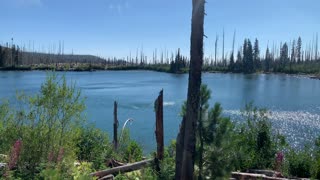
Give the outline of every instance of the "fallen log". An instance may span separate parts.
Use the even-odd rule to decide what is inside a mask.
[[[236,179],[237,180],[249,180],[247,179],[254,180],[286,180],[286,178],[271,177],[267,176],[264,174],[258,174],[244,173],[236,172],[232,172],[232,178]]]
[[[279,172],[271,170],[260,170],[250,169],[249,168],[248,173],[259,174],[263,174],[270,177],[276,177],[283,178],[282,174]]]
[[[105,176],[97,180],[114,180],[114,176],[112,175],[108,175],[106,176]]]
[[[114,159],[110,159],[106,164],[108,168],[109,167],[112,168],[126,165],[127,164],[118,161]]]
[[[93,176],[101,178],[102,177],[109,175],[116,175],[116,174],[129,172],[141,169],[146,166],[151,164],[154,160],[155,159],[147,159],[149,160],[145,160],[120,166],[114,168],[103,170],[96,172],[90,174],[90,176]]]

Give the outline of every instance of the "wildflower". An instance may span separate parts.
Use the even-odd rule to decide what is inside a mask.
[[[10,170],[16,167],[17,165],[17,164],[21,150],[22,145],[22,141],[21,140],[17,140],[14,145],[10,155],[8,166],[8,167]]]
[[[48,161],[49,163],[53,162],[54,158],[54,153],[51,151],[48,156]]]
[[[62,148],[60,148],[59,153],[57,159],[58,164],[59,162],[63,162],[62,161],[64,153],[64,149]]]
[[[281,167],[283,163],[284,157],[284,156],[283,152],[279,151],[281,152],[277,152],[276,155],[276,160],[275,158],[276,162],[276,170],[279,171],[281,170]]]

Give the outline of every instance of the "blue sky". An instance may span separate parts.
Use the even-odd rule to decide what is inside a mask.
[[[35,49],[46,50],[54,45],[58,46],[59,40],[65,43],[65,53],[73,52],[79,54],[91,54],[107,57],[111,56],[124,57],[131,53],[134,57],[137,49],[143,49],[148,56],[152,56],[152,51],[156,48],[160,51],[165,49],[173,51],[180,47],[183,54],[189,55],[191,18],[191,0],[0,0],[0,43],[4,43],[13,38],[15,43],[29,47],[29,44],[35,44]],[[219,54],[221,56],[222,32],[225,28],[225,44],[227,50],[231,48],[233,33],[236,29],[236,47],[240,46],[245,38],[258,38],[263,51],[268,44],[290,41],[301,35],[304,45],[311,41],[316,32],[320,31],[320,0],[206,0],[205,34],[209,37],[205,41],[205,55],[209,56],[214,53],[214,47],[215,35],[219,35]]]

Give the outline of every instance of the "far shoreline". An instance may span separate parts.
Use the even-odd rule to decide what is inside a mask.
[[[188,69],[183,69],[182,71],[174,73],[169,71],[168,67],[164,66],[156,66],[152,65],[142,66],[116,66],[110,67],[98,65],[93,65],[91,66],[85,65],[75,68],[59,67],[57,68],[53,66],[31,66],[9,67],[0,67],[0,71],[23,71],[21,72],[28,71],[47,71],[68,72],[85,72],[106,71],[136,71],[134,70],[148,71],[159,72],[173,74],[186,74],[188,73]],[[254,73],[248,73],[250,74],[280,74],[294,76],[299,76],[306,77],[311,79],[320,80],[320,74],[310,73],[296,73],[274,72],[256,72]],[[206,73],[210,73],[233,74],[247,74],[247,73],[239,72],[235,72],[214,70],[203,70],[202,72]]]

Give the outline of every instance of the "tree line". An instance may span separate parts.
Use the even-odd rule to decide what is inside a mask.
[[[47,65],[51,65],[59,63],[74,64],[78,63],[93,64],[97,64],[106,65],[107,61],[104,59],[96,56],[90,55],[79,55],[69,54],[55,53],[31,52],[25,51],[24,48],[20,48],[20,46],[15,44],[10,45],[7,42],[5,46],[1,45],[0,46],[0,67],[10,67],[17,68],[21,66],[40,65],[40,64]]]
[[[286,42],[280,45],[279,51],[278,49],[277,51],[274,45],[271,49],[268,45],[264,56],[260,53],[259,41],[256,38],[252,46],[250,39],[245,39],[243,45],[237,52],[236,59],[234,56],[234,52],[231,53],[230,58],[228,64],[221,63],[214,64],[213,67],[222,67],[226,68],[226,71],[234,72],[238,72],[251,73],[259,71],[266,72],[274,72],[297,73],[301,72],[312,73],[316,73],[320,66],[320,60],[318,56],[318,45],[317,40],[314,46],[310,46],[308,49],[302,50],[302,40],[300,36],[298,39],[289,44]]]
[[[261,52],[259,40],[257,38],[252,41],[248,38],[244,39],[242,46],[235,50],[235,32],[234,34],[231,53],[224,50],[225,46],[222,42],[222,56],[218,58],[218,35],[215,40],[214,56],[204,57],[203,62],[203,71],[220,71],[224,72],[247,73],[263,72],[267,73],[272,72],[295,73],[319,73],[320,65],[320,61],[318,49],[318,34],[313,42],[303,48],[301,36],[289,43],[288,42],[280,43],[280,45],[273,44],[272,46],[267,45],[265,52]],[[131,53],[125,58],[108,58],[106,63],[114,66],[131,67],[140,68],[148,66],[157,67],[167,67],[167,72],[176,73],[186,72],[190,64],[190,57],[181,54],[180,49],[175,52],[170,53],[166,50],[160,52],[160,56],[158,56],[159,52],[156,48],[152,54],[152,58],[148,58],[142,50],[141,51],[137,50],[136,56],[133,58]],[[223,43],[224,41],[224,34],[223,36]]]

